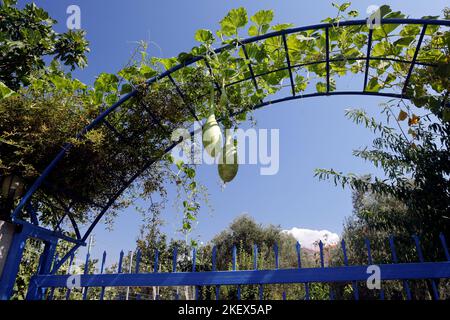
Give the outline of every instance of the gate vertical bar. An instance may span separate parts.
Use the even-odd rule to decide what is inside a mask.
[[[232,270],[235,271],[236,271],[237,267],[237,262],[236,264],[237,257],[236,246],[234,245],[232,249]],[[241,290],[240,285],[237,285],[237,299],[240,300],[241,298]]]
[[[106,258],[106,256],[107,254],[105,250],[103,253],[101,264],[100,273],[102,274],[104,273],[104,269]],[[100,300],[103,300],[104,298],[105,291],[105,287],[101,287],[100,298]]]
[[[69,264],[67,272],[68,275],[72,274],[71,273],[71,271],[75,255],[73,253],[70,257]],[[72,289],[68,288],[66,294],[66,300],[69,300],[70,298],[71,290]]]
[[[55,287],[51,287],[49,297],[48,295],[48,300],[53,300],[54,296]],[[53,264],[57,264],[59,256],[58,253],[56,253],[55,258],[55,263]]]
[[[173,250],[172,270],[173,273],[177,272],[177,264],[178,248],[175,246]],[[179,300],[179,297],[178,288],[177,286],[175,296],[175,300]]]
[[[217,269],[217,265],[216,267],[217,261],[217,248],[215,245],[212,250],[212,271],[216,271]],[[219,300],[220,296],[220,287],[221,286],[217,285],[215,287],[215,299],[218,300]]]
[[[193,260],[192,268],[192,272],[196,272],[196,248],[194,247],[192,251],[192,262]],[[199,294],[199,287],[197,286],[195,286],[195,300],[199,300],[200,299]]]
[[[254,270],[258,270],[258,246],[255,244],[254,243],[253,250],[253,266]],[[261,284],[258,285],[259,300],[263,300],[263,285]]]
[[[341,242],[341,247],[343,252],[344,264],[345,266],[349,266],[347,253],[345,240],[343,238]],[[359,296],[358,283],[355,281],[353,281],[352,284],[354,298],[355,300],[359,300]]]
[[[365,243],[368,255],[368,263],[369,265],[373,265],[373,261],[371,253],[371,249],[370,242],[368,238],[365,238]],[[380,299],[383,300],[384,300],[385,295],[384,294],[384,289],[380,288]]]
[[[450,261],[450,256],[446,241],[446,239],[443,233],[441,232],[439,235],[444,252],[445,256],[448,261]]]
[[[141,251],[139,248],[136,253],[136,259],[135,268],[135,272],[136,274],[140,273],[140,269],[141,255]],[[135,299],[138,300],[140,300],[140,294],[138,293],[136,293]]]
[[[12,242],[8,251],[7,258],[5,263],[3,269],[0,280],[0,300],[9,300],[12,295],[16,277],[18,273],[24,250],[27,238],[25,231],[18,226],[15,226],[14,234],[12,238]]]
[[[124,253],[122,249],[119,256],[118,268],[118,272],[119,274],[122,273],[122,266]],[[122,298],[120,293],[118,293],[117,301],[118,300],[123,300],[120,298]]]
[[[54,241],[45,241],[44,244],[44,250],[41,256],[41,257],[38,268],[37,274],[41,275],[50,273],[53,262],[54,257],[56,252],[57,240],[52,240]],[[36,295],[34,298],[37,300],[41,300],[44,298],[45,292],[47,288],[41,288],[37,290]]]
[[[85,275],[88,274],[89,269],[89,265],[90,255],[89,250],[86,255],[86,257],[84,267],[84,273]],[[89,287],[84,287],[83,290],[83,298],[81,299],[85,300],[87,299],[87,295]]]
[[[296,245],[297,259],[298,269],[302,268],[301,261],[301,246],[299,242],[297,241]],[[305,300],[309,300],[310,299],[309,288],[309,283],[305,282],[304,284],[305,288]]]
[[[153,272],[156,273],[158,272],[159,266],[159,250],[157,249],[155,249],[154,265],[154,269]],[[159,287],[154,288],[155,292],[154,293],[154,298],[155,300],[159,300]]]
[[[413,235],[413,237],[415,244],[416,249],[418,257],[420,262],[425,262],[421,246],[419,237],[417,235]],[[439,292],[438,292],[436,283],[434,279],[429,279],[430,282],[432,287],[433,295],[433,299],[435,300],[439,300]]]
[[[395,264],[399,263],[398,262],[398,259],[395,247],[394,238],[392,235],[389,238],[389,243],[391,251],[392,259]],[[406,294],[407,300],[411,300],[411,294],[408,282],[407,280],[403,280],[403,286]]]
[[[324,261],[324,254],[323,247],[323,243],[320,239],[319,243],[320,257],[320,262],[321,268],[325,268]],[[334,299],[333,293],[331,285],[332,284],[328,284],[329,288],[329,299],[332,300]]]

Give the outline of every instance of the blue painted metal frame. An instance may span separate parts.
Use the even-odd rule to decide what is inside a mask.
[[[148,163],[141,170],[135,174],[108,200],[81,238],[77,231],[77,239],[73,239],[60,232],[51,231],[35,225],[39,222],[35,218],[32,225],[20,218],[20,212],[29,205],[34,194],[46,180],[49,175],[72,147],[72,143],[66,143],[42,173],[40,177],[32,184],[14,211],[11,218],[12,222],[25,228],[31,233],[27,237],[36,237],[45,241],[60,239],[74,243],[74,247],[54,265],[50,273],[55,273],[62,264],[69,259],[78,248],[83,245],[94,228],[106,212],[123,192],[147,169],[158,159],[149,159]],[[400,94],[365,91],[370,59],[395,61],[400,59],[387,59],[370,57],[371,45],[368,45],[367,56],[355,59],[366,59],[366,71],[363,91],[330,91],[329,67],[331,62],[336,61],[329,58],[329,28],[346,26],[365,25],[367,20],[355,20],[336,23],[325,23],[277,31],[239,41],[237,45],[241,47],[246,57],[248,56],[244,45],[273,37],[282,36],[286,50],[285,36],[302,31],[321,29],[325,30],[327,39],[326,43],[327,47],[326,60],[322,62],[318,61],[310,63],[327,63],[327,93],[313,93],[296,96],[292,76],[292,69],[299,67],[290,65],[289,56],[287,51],[287,67],[271,71],[289,70],[292,90],[292,96],[282,98],[269,101],[262,101],[253,108],[257,109],[272,104],[303,98],[337,95],[367,95],[409,99],[403,92]],[[380,24],[418,24],[424,26],[412,61],[408,61],[411,65],[408,74],[408,79],[415,65],[433,65],[416,61],[425,30],[428,25],[450,26],[450,21],[446,20],[416,19],[381,19]],[[76,138],[81,139],[91,130],[101,124],[108,126],[106,117],[127,101],[137,95],[139,91],[135,90],[123,96],[114,104],[104,111],[78,134]],[[208,61],[203,57],[197,56],[162,73],[148,80],[147,86],[166,77],[173,80],[171,75],[176,71],[200,61]],[[251,64],[249,64],[250,78],[258,89],[256,78],[263,75],[255,75]],[[214,50],[217,53],[234,48],[236,44],[230,44]],[[169,152],[173,148],[181,141],[179,141],[167,147],[165,152]],[[195,118],[197,117],[193,109],[187,106]],[[23,236],[18,236],[17,243],[21,243]],[[369,30],[369,42],[371,42],[371,30]],[[409,82],[405,81],[404,92]],[[74,228],[78,229],[75,222]],[[218,86],[215,90],[221,90]],[[178,85],[174,82],[177,89]]]
[[[300,243],[296,244],[298,268],[292,269],[279,269],[279,249],[276,242],[273,246],[275,270],[258,270],[258,246],[253,244],[253,270],[237,270],[237,248],[233,245],[232,252],[232,271],[218,271],[216,265],[217,247],[212,248],[212,271],[204,272],[198,272],[196,265],[196,248],[192,250],[192,266],[190,272],[177,272],[177,263],[178,249],[174,247],[172,261],[172,272],[159,273],[159,252],[155,249],[154,272],[140,273],[141,255],[139,249],[135,256],[135,273],[124,273],[122,268],[124,252],[120,251],[117,272],[113,274],[103,274],[106,254],[104,251],[99,274],[90,276],[87,269],[90,259],[90,255],[86,254],[85,269],[83,275],[78,275],[83,292],[83,300],[87,299],[87,290],[92,287],[101,287],[100,301],[104,298],[105,287],[191,286],[195,286],[195,299],[201,299],[199,286],[215,286],[215,298],[220,299],[220,285],[237,285],[237,299],[241,300],[241,285],[258,285],[259,299],[264,299],[264,284],[305,283],[305,299],[310,300],[309,283],[352,283],[354,299],[359,300],[358,282],[366,281],[373,274],[368,271],[368,266],[373,264],[370,242],[366,237],[365,244],[369,265],[349,266],[345,241],[340,241],[344,259],[343,266],[329,266],[330,261],[325,265],[324,245],[320,240],[319,244],[320,266],[313,268],[301,268],[300,251]],[[405,296],[409,301],[413,297],[408,285],[409,280],[425,280],[430,282],[432,286],[432,298],[436,300],[440,299],[436,279],[450,279],[450,261],[447,256],[448,248],[444,235],[440,233],[439,237],[447,262],[425,262],[419,239],[416,235],[412,236],[419,260],[419,263],[399,263],[394,244],[394,237],[389,237],[389,243],[392,254],[392,264],[380,264],[380,281],[399,280],[404,283]],[[44,299],[46,290],[51,288],[47,298],[51,300],[55,287],[65,288],[72,275],[53,275],[40,271],[36,276],[32,277],[27,295],[27,299],[35,300]],[[329,300],[335,299],[335,293],[330,285]],[[379,292],[380,299],[385,299],[384,291],[382,288]],[[70,295],[70,289],[67,289],[66,300]],[[177,291],[175,299],[180,299]],[[42,267],[49,263],[41,262]],[[287,294],[283,291],[283,300]]]
[[[346,266],[342,267],[331,267],[292,269],[264,270],[224,271],[160,273],[150,273],[128,274],[121,273],[113,274],[80,275],[81,287],[122,287],[133,286],[138,287],[161,286],[198,286],[270,284],[322,282],[343,282],[366,281],[368,277],[367,266]],[[401,280],[430,278],[428,279],[450,278],[450,262],[427,262],[423,263],[390,264],[379,265],[381,272],[381,280]],[[38,275],[31,278],[29,299],[35,299],[34,293],[40,288],[57,287],[66,287],[69,275]]]

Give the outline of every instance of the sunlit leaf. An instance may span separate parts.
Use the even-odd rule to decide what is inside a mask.
[[[2,82],[0,80],[0,99],[3,99],[11,96],[15,94],[15,91],[12,90],[8,87]]]
[[[254,14],[251,18],[250,18],[252,22],[254,22],[256,25],[261,26],[265,24],[269,24],[272,22],[274,15],[274,14],[273,10],[261,10]]]
[[[320,82],[319,81],[316,85],[316,88],[317,92],[322,93],[327,91],[327,87],[326,83]]]
[[[376,77],[372,77],[368,83],[367,86],[366,90],[372,92],[378,92],[380,88],[380,83],[379,85],[378,78]]]
[[[221,29],[222,33],[227,36],[231,36],[236,34],[239,28],[242,28],[247,24],[248,20],[247,13],[245,9],[246,8],[241,7],[237,9],[233,9],[220,21]]]
[[[258,28],[256,26],[252,25],[253,26],[250,26],[248,31],[248,35],[254,37],[252,36],[257,36],[258,34]]]
[[[204,29],[199,29],[201,30],[197,30],[195,34],[195,40],[199,42],[210,44],[215,40],[213,34],[210,30]]]

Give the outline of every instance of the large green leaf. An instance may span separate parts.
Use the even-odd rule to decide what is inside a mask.
[[[96,91],[105,92],[113,92],[117,91],[117,86],[119,81],[118,77],[114,74],[102,73],[97,78],[94,84],[95,89]]]
[[[15,94],[15,91],[12,90],[8,87],[2,82],[0,80],[0,99],[3,99],[11,96]]]
[[[399,24],[382,24],[381,26],[377,27],[374,29],[372,39],[375,40],[380,40],[384,38],[389,36],[395,29],[399,27]]]
[[[407,47],[408,46],[414,41],[415,37],[411,36],[405,36],[407,37],[402,37],[397,40],[394,42],[394,46],[403,46]]]
[[[248,35],[254,37],[252,36],[257,36],[258,34],[258,27],[254,25],[250,26],[248,31]]]
[[[242,7],[230,10],[230,12],[220,21],[221,29],[222,33],[227,36],[232,36],[236,34],[239,28],[243,28],[247,24],[248,20],[246,9]]]
[[[419,25],[409,24],[411,25],[407,25],[400,31],[400,35],[403,36],[415,36],[419,34],[420,32],[420,27]]]
[[[316,85],[316,88],[317,92],[322,93],[326,92],[327,91],[327,87],[326,83],[322,82],[318,82]]]
[[[368,83],[366,89],[366,90],[372,92],[378,92],[380,88],[380,83],[379,85],[378,78],[376,77],[372,77]]]
[[[210,44],[215,40],[213,34],[210,30],[204,29],[199,29],[195,34],[195,40],[200,42]]]
[[[152,59],[152,63],[159,63],[161,64],[168,70],[178,64],[178,59],[173,57],[174,58],[163,58],[153,57]]]
[[[274,15],[274,14],[273,10],[261,10],[251,17],[251,21],[255,23],[258,26],[266,25],[270,24],[273,19]]]

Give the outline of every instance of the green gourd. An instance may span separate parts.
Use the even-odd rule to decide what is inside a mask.
[[[220,147],[222,142],[222,135],[220,127],[217,122],[214,114],[211,114],[207,119],[203,127],[202,138],[203,146],[207,152],[211,157],[215,158],[220,151]]]
[[[238,164],[237,149],[232,139],[231,135],[228,135],[220,157],[221,157],[220,162],[218,168],[219,175],[223,182],[227,183],[233,180],[237,174],[239,166]]]

